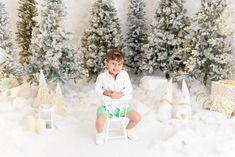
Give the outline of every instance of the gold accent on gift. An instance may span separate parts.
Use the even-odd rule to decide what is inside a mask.
[[[235,80],[219,80],[221,81],[217,81],[222,84],[227,85],[235,86]]]

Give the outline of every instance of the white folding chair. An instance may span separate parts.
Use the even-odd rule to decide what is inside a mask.
[[[105,128],[105,143],[109,142],[108,141],[108,139],[111,139],[124,138],[126,142],[127,139],[127,132],[126,127],[128,120],[127,115],[128,105],[128,101],[129,101],[131,97],[125,97],[118,99],[111,99],[110,97],[104,96],[103,95],[103,99],[107,114],[107,118]],[[120,130],[111,130],[110,127],[111,123],[117,123],[121,124],[121,133],[117,135],[110,136],[110,132],[113,131],[119,131],[120,133]]]

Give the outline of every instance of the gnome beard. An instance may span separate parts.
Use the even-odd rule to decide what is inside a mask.
[[[172,79],[170,79],[167,85],[167,87],[163,96],[159,103],[157,113],[158,111],[157,116],[159,121],[165,121],[170,119],[171,118],[172,110],[172,102],[171,104],[172,100]]]

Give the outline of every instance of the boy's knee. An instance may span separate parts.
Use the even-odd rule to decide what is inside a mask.
[[[141,115],[137,113],[133,118],[132,120],[136,122],[139,122],[141,119]]]
[[[136,118],[137,123],[138,122],[141,121],[141,117],[142,118],[140,114],[139,113],[137,117]]]
[[[105,123],[105,121],[101,120],[96,120],[96,126],[103,126]]]
[[[102,126],[104,123],[105,122],[99,121],[97,119],[96,124],[96,126]]]

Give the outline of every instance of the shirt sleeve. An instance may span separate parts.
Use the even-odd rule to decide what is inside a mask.
[[[97,77],[95,90],[97,94],[101,96],[101,94],[102,96],[104,91],[103,84],[102,75],[100,75]]]
[[[133,88],[132,89],[132,85],[130,79],[130,78],[127,72],[125,72],[124,79],[124,87],[122,91],[125,96],[131,96]]]

